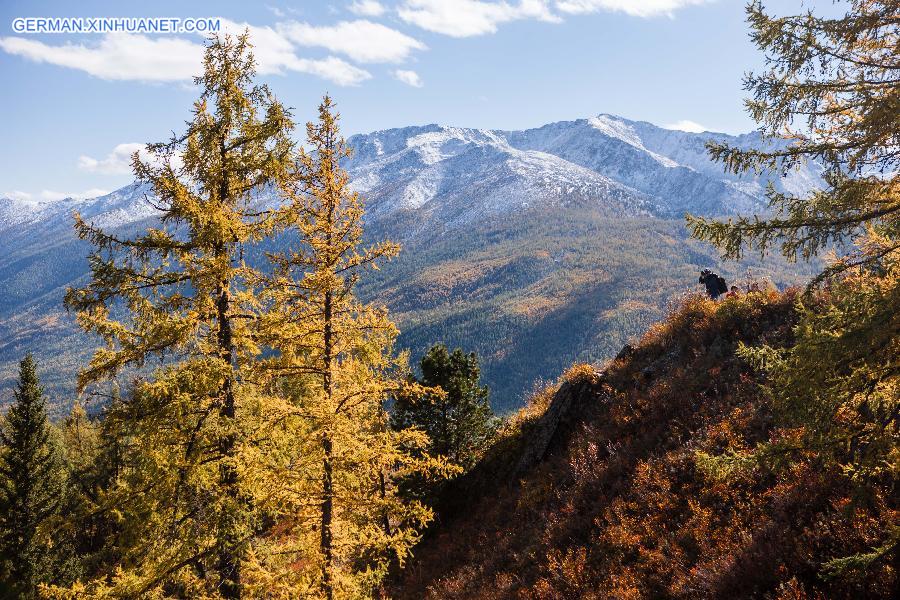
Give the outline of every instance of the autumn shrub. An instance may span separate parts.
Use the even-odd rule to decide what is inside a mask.
[[[751,452],[761,441],[791,438],[797,431],[780,426],[760,385],[764,376],[738,354],[740,344],[788,347],[793,343],[799,290],[783,292],[762,291],[714,302],[700,296],[687,296],[630,352],[611,362],[602,374],[578,365],[560,380],[582,383],[576,432],[529,471],[511,481],[497,479],[464,501],[464,507],[417,550],[410,577],[397,587],[400,598],[716,598],[748,597],[817,598],[887,597],[897,582],[897,573],[882,557],[864,578],[830,572],[832,558],[878,550],[879,533],[897,520],[897,508],[888,488],[879,489],[864,505],[852,500],[853,488],[833,470],[823,471],[812,455],[780,472],[752,459]],[[507,435],[522,444],[558,389],[547,385],[508,425]],[[519,445],[504,449],[513,455]]]

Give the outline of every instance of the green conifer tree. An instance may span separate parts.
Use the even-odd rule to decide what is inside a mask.
[[[19,379],[14,402],[7,413],[0,434],[0,555],[1,588],[5,590],[4,598],[36,598],[38,585],[42,583],[57,583],[72,575],[65,553],[69,550],[51,529],[66,499],[66,483],[63,462],[46,414],[45,400],[32,356],[28,354],[20,363]]]
[[[420,396],[398,396],[393,406],[392,423],[395,428],[415,427],[425,432],[429,438],[428,452],[433,456],[442,456],[466,470],[472,467],[490,442],[496,431],[498,423],[489,404],[489,389],[480,385],[480,370],[477,355],[473,353],[466,354],[458,348],[451,352],[442,344],[436,344],[421,358],[420,365],[422,376],[419,383],[427,388],[440,390],[444,393],[426,393]]]

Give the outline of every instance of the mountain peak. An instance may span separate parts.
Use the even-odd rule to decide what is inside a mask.
[[[627,121],[610,115],[601,114],[595,117],[591,117],[587,119],[588,124],[592,127],[606,134],[636,146],[642,147],[640,138]]]
[[[557,122],[526,130],[509,131],[430,124],[382,130],[350,137],[349,144],[355,152],[345,164],[355,189],[365,194],[370,222],[412,211],[421,219],[438,219],[442,230],[511,212],[574,205],[590,207],[601,214],[622,216],[651,214],[680,217],[686,211],[707,216],[766,211],[765,188],[771,181],[778,190],[800,193],[822,184],[815,164],[782,177],[729,174],[709,159],[705,143],[713,139],[744,147],[769,144],[757,134],[738,136],[708,132],[694,133],[667,129],[645,122],[602,113],[585,119]],[[49,219],[56,215],[69,215],[75,207],[98,225],[118,226],[152,217],[155,211],[143,200],[150,188],[136,182],[103,196],[88,200],[69,199],[51,202],[29,202],[7,198],[0,201],[0,227]]]

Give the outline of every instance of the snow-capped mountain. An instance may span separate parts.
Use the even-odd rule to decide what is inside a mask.
[[[706,151],[707,141],[724,141],[742,148],[772,146],[755,133],[741,136],[675,131],[607,115],[556,123],[523,131],[494,131],[432,125],[389,130],[351,137],[349,144],[357,151],[348,165],[356,188],[367,196],[373,217],[407,209],[441,217],[442,224],[465,223],[514,210],[578,203],[588,204],[607,215],[652,215],[679,218],[686,212],[715,215],[765,211],[764,191],[771,178],[725,173],[721,165],[711,162]],[[820,184],[819,171],[813,164],[772,181],[779,190],[802,192]]]
[[[502,132],[430,125],[375,133],[351,138],[348,143],[357,151],[348,166],[355,188],[366,196],[371,218],[375,219],[401,211],[417,211],[423,215],[436,218],[446,227],[474,222],[519,210],[568,205],[573,203],[588,204],[605,215],[648,215],[654,208],[649,197],[598,172],[549,152],[514,147]]]
[[[59,227],[71,231],[72,227],[71,215],[77,212],[100,227],[113,228],[141,221],[154,216],[157,211],[144,199],[151,191],[150,185],[133,183],[108,194],[94,198],[84,199],[67,198],[62,200],[38,201],[4,198],[0,198],[0,233],[11,235],[27,231],[33,227],[46,231]]]
[[[742,148],[771,146],[755,133],[738,136],[668,130],[649,124],[603,114],[586,119],[559,122],[523,131],[499,131],[432,125],[408,127],[352,136],[348,141],[355,154],[346,164],[354,187],[365,196],[371,223],[403,211],[439,221],[445,230],[520,210],[536,210],[575,204],[593,209],[606,216],[655,216],[680,218],[686,212],[717,215],[765,211],[764,187],[772,180],[778,190],[802,193],[821,183],[818,165],[811,165],[776,178],[727,173],[707,156],[705,144],[710,140],[723,141]],[[135,183],[96,199],[43,202],[0,199],[0,231],[69,224],[69,217],[74,210],[105,228],[125,225],[154,216],[152,207],[143,200],[149,188]]]
[[[363,297],[387,304],[403,332],[399,342],[417,353],[437,340],[474,350],[484,357],[484,373],[498,403],[511,406],[533,376],[552,377],[573,360],[602,358],[663,310],[669,296],[696,282],[695,266],[715,265],[716,251],[688,239],[683,220],[684,212],[707,216],[765,212],[764,188],[770,182],[779,190],[803,192],[821,183],[816,164],[777,178],[731,175],[707,158],[705,143],[716,139],[744,148],[768,145],[755,133],[742,136],[674,131],[605,114],[587,119],[555,123],[523,131],[484,130],[432,125],[398,128],[350,137],[354,155],[345,163],[353,186],[365,197],[367,230],[374,238],[401,241],[405,251],[359,289]],[[86,282],[88,243],[75,238],[71,216],[73,211],[99,226],[127,236],[155,223],[156,211],[146,199],[150,187],[135,183],[94,199],[35,202],[0,197],[0,404],[6,399],[21,354],[32,349],[48,367],[43,379],[53,394],[71,394],[74,373],[87,360],[91,345],[61,308],[65,288]],[[268,190],[254,201],[262,206],[279,202],[277,195]],[[770,272],[788,282],[788,271],[779,266]]]

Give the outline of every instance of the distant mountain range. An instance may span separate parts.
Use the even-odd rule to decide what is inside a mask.
[[[708,215],[765,211],[764,190],[771,180],[779,191],[805,191],[821,182],[815,164],[781,178],[739,176],[725,172],[721,165],[710,162],[705,145],[709,140],[725,140],[740,148],[772,146],[755,133],[735,137],[712,133],[687,133],[605,115],[587,119],[555,123],[524,131],[493,131],[432,125],[389,130],[351,137],[349,142],[356,152],[349,165],[356,187],[367,194],[374,218],[401,210],[413,210],[437,218],[449,228],[522,209],[580,204],[608,216],[648,216],[681,218],[686,211]]]
[[[500,131],[426,125],[355,135],[348,140],[356,153],[346,164],[355,188],[366,198],[368,236],[402,241],[405,252],[360,288],[365,299],[387,304],[402,330],[400,342],[417,355],[438,340],[480,352],[485,378],[494,391],[494,405],[501,410],[515,406],[536,378],[552,378],[575,359],[601,360],[659,316],[672,296],[695,287],[697,267],[716,264],[715,251],[686,237],[683,213],[716,216],[765,212],[764,190],[770,182],[778,189],[800,193],[821,184],[820,169],[815,163],[777,178],[732,175],[708,159],[704,144],[713,139],[744,148],[772,146],[755,133],[740,136],[674,131],[605,114],[587,119],[555,123],[523,131]],[[74,237],[70,214],[76,210],[93,222],[128,234],[154,222],[154,209],[144,200],[150,189],[135,183],[100,198],[37,203],[0,198],[0,404],[10,398],[16,363],[28,349],[38,355],[48,389],[60,411],[71,403],[74,375],[96,342],[79,333],[60,305],[66,287],[85,281],[87,245]],[[802,279],[811,271],[770,260],[754,263],[757,273],[783,285]],[[723,266],[730,277],[744,272],[746,264]],[[260,203],[278,202],[274,195],[264,195]]]

